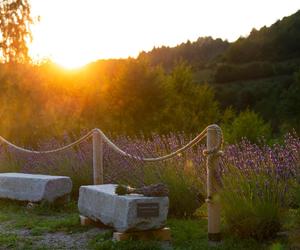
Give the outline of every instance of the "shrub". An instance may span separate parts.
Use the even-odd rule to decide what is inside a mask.
[[[264,240],[274,237],[281,227],[282,208],[284,204],[285,198],[286,183],[278,181],[274,176],[263,173],[259,173],[252,171],[247,171],[243,172],[231,166],[224,177],[223,182],[224,186],[221,192],[220,197],[224,213],[226,225],[231,232],[242,238],[246,238],[250,237],[259,240]]]
[[[179,217],[189,217],[193,216],[194,212],[204,203],[204,188],[203,183],[197,176],[195,167],[191,161],[187,161],[183,167],[168,163],[160,168],[158,173],[156,168],[151,167],[145,168],[145,173],[146,183],[150,184],[153,183],[161,182],[167,185],[169,189],[169,194],[170,208],[169,210],[171,215]]]
[[[296,226],[300,228],[300,179],[295,181],[292,191],[292,195],[291,208],[295,209],[295,221],[293,221],[293,222]]]
[[[14,155],[9,152],[6,147],[5,147],[0,144],[0,173],[11,172],[19,172],[21,171],[21,167],[24,161],[21,159],[14,157]]]
[[[167,184],[170,190],[170,214],[177,216],[191,216],[198,207],[202,204],[205,193],[206,174],[205,159],[202,153],[205,146],[201,143],[174,159],[150,164],[125,157],[115,152],[104,144],[104,183],[111,183],[130,184],[137,187],[146,184],[152,184],[160,182]],[[92,155],[92,148],[90,140],[61,153],[35,155],[20,153],[8,147],[0,147],[0,172],[24,172],[71,176],[73,183],[73,197],[77,198],[79,186],[84,185],[89,185],[93,184]],[[226,166],[233,165],[243,173],[249,169],[256,171],[266,170],[265,174],[274,171],[276,179],[286,182],[299,176],[299,166],[300,138],[295,134],[286,134],[283,144],[267,145],[259,146],[248,141],[244,140],[236,144],[228,145],[224,148],[224,155],[220,163],[220,175],[225,170]],[[147,157],[155,157],[167,154],[174,151],[188,142],[194,137],[177,133],[166,136],[155,135],[151,138],[131,138],[123,136],[117,136],[112,140],[125,151],[135,155]],[[38,146],[38,150],[53,149],[71,142],[75,139],[67,137],[63,142],[54,139]],[[233,116],[230,111],[227,116],[227,120],[231,120]]]
[[[242,138],[246,138],[252,142],[258,142],[260,138],[265,137],[263,138],[269,139],[271,132],[271,128],[269,123],[265,123],[261,117],[253,111],[247,110],[242,112],[235,118],[230,126],[226,125],[224,133],[226,142],[233,143],[239,142]]]

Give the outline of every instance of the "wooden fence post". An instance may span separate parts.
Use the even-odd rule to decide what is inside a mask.
[[[219,243],[221,240],[220,225],[221,221],[220,208],[220,204],[217,197],[216,197],[218,189],[217,176],[216,176],[219,160],[219,156],[218,152],[216,153],[208,154],[207,157],[207,195],[208,219],[208,237],[209,243],[214,244]],[[217,146],[218,140],[218,135],[219,137],[218,131],[219,127],[215,125],[212,125],[207,128],[207,150],[209,151],[213,149]]]
[[[94,185],[104,184],[103,171],[103,143],[101,135],[99,132],[100,131],[95,130],[93,133],[93,177]]]

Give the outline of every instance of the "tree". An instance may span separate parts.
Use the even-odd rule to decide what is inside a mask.
[[[248,109],[239,114],[236,118],[234,118],[231,124],[223,124],[225,140],[230,143],[236,143],[245,138],[254,143],[259,142],[259,139],[262,138],[269,139],[271,134],[271,129],[270,124],[265,122],[260,116],[260,115]],[[232,120],[232,117],[228,120]]]
[[[193,75],[191,66],[184,62],[179,62],[172,72],[167,80],[166,85],[168,96],[167,101],[167,105],[164,117],[165,121],[163,124],[164,126],[164,132],[175,131],[183,131],[189,133],[196,133],[200,131],[208,125],[217,122],[220,117],[218,103],[215,99],[215,94],[213,88],[206,84],[200,85],[193,81]]]
[[[165,95],[162,82],[164,78],[163,70],[159,67],[150,67],[146,62],[133,60],[129,59],[127,63],[123,67],[116,78],[112,79],[107,89],[108,94],[104,96],[106,105],[109,105],[107,112],[108,116],[111,117],[111,125],[110,129],[129,134],[135,134],[141,132],[145,134],[155,131],[160,122],[162,111],[163,111]]]
[[[13,62],[22,63],[30,61],[30,58],[28,52],[28,43],[32,38],[31,34],[30,25],[33,21],[31,17],[30,9],[30,5],[28,0],[0,0],[0,59],[2,56],[2,61],[7,62]]]
[[[280,111],[282,119],[282,128],[281,128],[283,131],[288,130],[295,129],[299,134],[300,132],[300,111],[299,107],[300,101],[300,69],[299,71],[295,73],[293,82],[289,87],[289,88],[282,93],[281,97],[282,99],[280,107]]]

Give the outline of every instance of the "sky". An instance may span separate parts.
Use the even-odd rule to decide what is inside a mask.
[[[35,60],[48,58],[61,65],[68,68],[76,68],[98,59],[135,57],[142,51],[150,51],[153,47],[166,46],[174,46],[188,40],[195,41],[198,37],[207,36],[235,41],[239,36],[247,36],[253,28],[259,29],[265,25],[269,26],[276,21],[294,13],[300,9],[300,0],[162,0],[30,0],[33,17],[40,16],[40,21],[32,26],[33,42],[30,46],[30,53]]]

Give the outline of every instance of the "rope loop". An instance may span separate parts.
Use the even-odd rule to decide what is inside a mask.
[[[223,134],[221,128],[217,125],[214,124],[208,127],[213,128],[214,128],[216,132],[217,142],[215,146],[215,147],[210,150],[205,149],[204,151],[203,149],[203,155],[206,157],[210,155],[220,156],[223,155],[223,151],[221,150],[223,147]],[[206,130],[208,128],[207,126]]]

